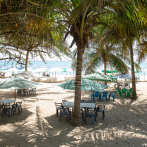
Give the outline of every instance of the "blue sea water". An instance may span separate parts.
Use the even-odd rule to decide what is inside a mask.
[[[71,68],[71,65],[72,61],[46,61],[46,65],[43,61],[33,61],[32,60],[31,65],[28,66],[34,69],[34,70],[39,67],[47,67],[45,68],[50,69],[56,66],[57,67],[61,68],[62,69]],[[142,71],[142,72],[137,73],[136,75],[140,75],[138,76],[142,77],[140,76],[144,77],[144,75],[147,76],[147,67],[147,61],[145,61],[141,63],[140,66],[141,67]],[[12,67],[12,62],[8,62],[8,63],[4,61],[1,61],[0,63],[0,67]],[[13,67],[21,68],[19,67],[22,67],[14,62],[13,65]],[[66,75],[66,73],[64,72],[58,72],[55,74],[60,75]],[[70,74],[75,75],[75,72],[71,73],[67,73],[68,75]],[[103,66],[99,68],[102,70],[103,68]],[[50,72],[46,71],[46,73],[48,73]],[[144,71],[142,70],[146,70],[146,71]],[[50,74],[54,74],[52,73],[50,73]],[[84,75],[84,70],[83,73]]]
[[[51,72],[48,72],[48,70],[54,67],[58,67],[62,69],[71,68],[71,65],[72,61],[46,61],[46,63],[45,63],[42,61],[35,61],[31,62],[31,65],[28,64],[28,67],[30,67],[34,69],[34,70],[38,68],[39,67],[45,67],[48,69],[44,72],[46,72],[46,74],[55,75],[55,73]],[[2,61],[0,63],[0,68],[7,67],[9,68],[12,67],[12,62],[8,62]],[[67,73],[67,76],[71,76],[70,75],[74,76],[75,74],[74,70],[73,72],[65,73],[67,72],[56,72],[56,76],[57,75],[62,75],[66,76]],[[21,65],[19,65],[14,62],[13,65],[13,67],[20,68],[21,68]],[[41,71],[43,72],[40,72],[41,75],[44,71]]]

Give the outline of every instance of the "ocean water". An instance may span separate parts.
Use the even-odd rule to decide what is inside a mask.
[[[44,62],[40,61],[32,61],[30,66],[29,64],[28,67],[30,67],[34,69],[34,70],[38,68],[39,67],[45,67],[48,69],[45,71],[46,73],[47,74],[51,74],[49,75],[55,77],[55,72],[48,72],[47,70],[52,68],[54,67],[58,67],[62,69],[71,68],[71,65],[72,61],[46,61],[46,65]],[[144,62],[140,64],[141,69],[142,67],[142,72],[136,73],[137,76],[140,76],[140,79],[143,80],[147,80],[147,61],[144,61]],[[75,71],[71,72],[56,72],[56,77],[61,76],[59,77],[63,77],[62,78],[67,76],[67,77],[71,76],[75,76]],[[8,67],[12,67],[12,62],[8,62],[2,61],[0,63],[0,68],[5,67],[3,66]],[[14,62],[13,65],[13,67],[20,68],[22,67]],[[99,70],[103,70],[103,66],[99,68],[101,69]],[[40,72],[38,73],[41,74],[42,74],[44,71]],[[84,71],[81,73],[84,74]]]

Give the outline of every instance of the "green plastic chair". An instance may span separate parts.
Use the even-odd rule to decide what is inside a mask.
[[[116,88],[115,86],[115,90],[116,96],[118,92],[120,92],[119,88]]]
[[[117,78],[114,78],[114,81],[117,81]]]
[[[127,90],[128,89],[124,88],[119,92],[122,99],[123,93],[125,93],[125,97],[127,97]]]
[[[127,92],[127,97],[130,97],[132,92],[132,88],[130,88]]]

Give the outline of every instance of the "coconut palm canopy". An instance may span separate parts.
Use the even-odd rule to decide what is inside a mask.
[[[106,70],[106,73],[118,73],[118,71],[116,70],[110,71],[112,70]],[[101,71],[104,72],[104,70]]]
[[[86,79],[97,81],[112,81],[112,78],[110,76],[104,75],[98,72],[96,73],[90,74],[85,76],[85,80]]]
[[[81,90],[102,90],[108,87],[108,86],[103,84],[97,83],[93,81],[86,79],[82,78],[84,79],[81,79]],[[62,83],[61,83],[57,85],[65,89],[75,90],[75,79],[71,79],[73,80],[66,81]]]

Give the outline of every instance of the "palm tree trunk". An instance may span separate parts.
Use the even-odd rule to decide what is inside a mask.
[[[135,79],[134,66],[133,52],[133,48],[131,44],[130,47],[130,53],[131,63],[131,67],[132,81],[132,94],[131,98],[132,100],[136,100],[137,99],[136,90],[136,84]]]
[[[27,71],[28,65],[28,63],[29,51],[27,51],[26,60],[25,71]]]
[[[1,0],[0,2],[0,16],[1,14]]]
[[[104,75],[106,75],[106,62],[104,60]],[[105,80],[105,85],[107,85],[107,82]]]
[[[75,87],[75,92],[74,107],[74,111],[73,116],[72,125],[77,126],[81,125],[80,109],[81,97],[81,80],[82,66],[82,62],[83,48],[81,44],[80,46],[78,42],[77,47],[77,63],[76,72]]]

